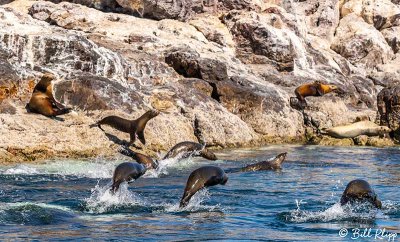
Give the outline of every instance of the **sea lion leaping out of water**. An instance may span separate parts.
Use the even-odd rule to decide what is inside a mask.
[[[348,184],[345,189],[345,190],[342,195],[340,202],[341,206],[342,206],[348,203],[361,202],[367,202],[380,209],[382,208],[382,204],[368,182],[364,180],[359,179],[349,182]]]
[[[73,109],[67,108],[56,100],[53,95],[53,88],[52,81],[55,77],[51,73],[47,73],[42,76],[41,80],[37,83],[33,91],[32,96],[29,102],[26,106],[27,110],[30,112],[38,113],[48,117],[53,117],[64,114],[68,113]]]
[[[145,175],[146,170],[145,166],[136,162],[125,162],[120,164],[115,168],[113,176],[113,183],[111,189],[111,190],[114,194],[119,188],[121,183],[124,182],[131,182],[137,179],[143,175],[144,173]]]
[[[159,111],[154,110],[150,110],[137,119],[135,120],[129,120],[116,116],[108,116],[102,119],[89,127],[93,127],[97,126],[104,131],[100,125],[108,125],[120,131],[130,134],[130,141],[128,144],[128,146],[132,145],[135,141],[137,137],[144,146],[146,143],[144,135],[144,130],[146,125],[149,120],[159,115]]]
[[[205,148],[205,146],[199,143],[189,141],[185,141],[177,144],[169,150],[163,159],[167,159],[172,158],[179,156],[183,159],[188,157],[192,155],[195,156],[200,156],[207,159],[212,160],[217,160],[217,159],[216,155],[212,152]]]
[[[224,171],[221,168],[213,166],[205,166],[197,169],[192,172],[189,177],[185,188],[183,196],[180,202],[180,207],[185,207],[189,202],[191,198],[195,193],[204,188],[207,187],[218,185],[218,184],[225,185],[228,180],[228,178]]]
[[[156,160],[154,160],[150,157],[146,155],[136,152],[133,151],[127,147],[123,147],[118,151],[122,154],[130,157],[140,164],[142,164],[148,169],[156,169],[158,166],[158,161]]]
[[[337,90],[337,88],[335,85],[331,85],[325,84],[319,81],[316,81],[312,83],[307,83],[300,86],[296,88],[294,92],[295,92],[296,98],[298,99],[300,106],[301,109],[304,109],[307,105],[306,99],[305,98],[309,96],[322,96],[333,91]],[[290,103],[294,106],[294,102],[291,97],[291,99]]]

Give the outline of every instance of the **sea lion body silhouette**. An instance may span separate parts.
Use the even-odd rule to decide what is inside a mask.
[[[146,170],[145,166],[136,162],[125,162],[120,164],[115,168],[113,176],[113,183],[111,189],[112,192],[114,193],[118,190],[121,183],[124,182],[131,182],[137,179],[143,175],[144,173],[145,175]]]
[[[203,166],[193,171],[188,178],[184,193],[180,202],[180,207],[185,207],[189,202],[191,198],[195,193],[204,188],[207,187],[218,185],[218,184],[225,185],[228,180],[228,178],[226,174],[221,168],[213,166]]]
[[[212,160],[217,160],[217,158],[215,154],[207,149],[205,146],[199,143],[187,141],[185,141],[177,144],[169,150],[163,159],[167,159],[172,158],[179,156],[183,159],[188,157],[192,155],[195,156],[200,156],[207,159]]]
[[[92,127],[96,126],[100,128],[103,132],[105,130],[100,125],[108,125],[122,132],[129,133],[130,135],[130,140],[128,146],[132,145],[135,141],[137,136],[141,143],[145,145],[146,143],[144,135],[144,130],[146,125],[149,120],[159,115],[159,112],[154,110],[150,110],[137,119],[135,120],[129,120],[116,116],[107,116],[91,126]]]
[[[244,167],[239,170],[242,172],[256,171],[267,170],[276,170],[281,169],[281,165],[284,160],[285,160],[287,154],[286,152],[278,155],[272,160],[268,161],[264,161],[249,165]]]
[[[122,154],[130,157],[140,164],[143,164],[146,168],[147,169],[156,169],[158,166],[158,161],[156,160],[154,160],[150,157],[146,155],[136,152],[133,151],[127,147],[125,147],[123,148],[118,151]]]
[[[337,90],[337,88],[335,85],[331,85],[325,84],[319,81],[315,81],[317,82],[303,84],[295,89],[295,94],[299,102],[301,108],[304,108],[307,104],[306,100],[305,98],[309,96],[322,96],[335,90]],[[293,102],[291,99],[291,103]]]
[[[71,112],[71,108],[67,108],[56,100],[53,95],[53,90],[52,81],[55,77],[51,74],[44,74],[41,79],[36,85],[33,91],[32,96],[29,102],[26,106],[27,110],[30,112],[41,114],[48,117],[53,117]]]
[[[382,208],[382,204],[368,182],[364,180],[358,179],[350,182],[349,182],[344,191],[341,198],[340,203],[342,206],[348,203],[361,202],[367,202],[380,209]]]
[[[360,135],[375,136],[383,136],[391,131],[391,129],[385,126],[380,126],[370,121],[361,121],[346,125],[338,126],[331,128],[322,130],[321,133],[322,134],[328,135],[337,138],[352,138],[356,137]]]

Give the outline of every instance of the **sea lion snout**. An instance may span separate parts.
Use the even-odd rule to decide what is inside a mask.
[[[159,115],[160,113],[160,111],[156,110],[150,110],[149,113],[151,118],[153,118]]]
[[[225,185],[227,182],[229,178],[228,177],[226,174],[224,174],[222,180],[220,184],[223,185]]]

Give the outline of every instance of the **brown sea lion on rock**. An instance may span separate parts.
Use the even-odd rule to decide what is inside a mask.
[[[167,159],[172,158],[179,156],[183,159],[188,157],[192,155],[195,156],[200,156],[207,159],[212,160],[217,160],[217,159],[216,155],[204,147],[206,146],[199,143],[187,141],[185,141],[177,144],[169,150],[167,154],[165,155],[163,159]]]
[[[159,111],[154,110],[150,110],[137,119],[135,120],[129,120],[116,116],[108,116],[104,118],[96,123],[90,126],[91,127],[98,126],[102,131],[101,125],[108,125],[122,132],[129,133],[130,135],[130,141],[128,144],[128,146],[132,145],[135,141],[137,136],[143,145],[146,143],[144,135],[144,130],[146,125],[149,120],[159,115]]]
[[[146,155],[136,152],[133,151],[127,147],[123,147],[118,151],[122,154],[130,157],[140,164],[142,164],[148,169],[156,169],[158,166],[158,164],[157,160],[154,160],[150,157]]]
[[[205,166],[197,169],[192,172],[189,177],[185,188],[183,196],[180,202],[180,207],[185,207],[189,202],[192,196],[197,192],[203,188],[218,185],[218,184],[225,185],[228,180],[228,178],[224,171],[221,168],[213,166]]]
[[[295,89],[295,94],[299,102],[300,106],[300,108],[303,108],[307,106],[307,102],[306,102],[305,98],[309,96],[322,96],[333,91],[337,90],[337,88],[335,85],[331,85],[325,84],[319,81],[316,81],[312,83],[307,83],[300,86]],[[295,102],[291,100],[291,105]]]
[[[340,202],[342,206],[348,203],[361,202],[367,202],[380,209],[382,208],[382,204],[373,190],[367,181],[359,179],[349,182],[341,198]]]
[[[111,189],[112,192],[114,193],[118,190],[121,183],[124,182],[131,182],[137,179],[143,175],[146,171],[146,169],[144,165],[134,162],[126,162],[119,164],[115,169],[113,176],[113,183]]]
[[[54,78],[54,75],[48,73],[43,75],[41,79],[38,84],[34,88],[32,96],[29,102],[26,107],[28,111],[41,114],[48,117],[53,117],[71,112],[71,108],[67,108],[63,105],[61,103],[57,102],[53,95],[53,88],[51,83]]]

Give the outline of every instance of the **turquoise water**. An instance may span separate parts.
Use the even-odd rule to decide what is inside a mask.
[[[398,234],[392,241],[400,241],[400,149],[353,148],[306,146],[272,146],[253,150],[230,150],[218,152],[219,161],[207,161],[200,158],[191,158],[179,161],[173,160],[162,161],[161,170],[150,172],[130,185],[125,184],[115,196],[109,195],[108,188],[113,170],[118,163],[130,160],[110,161],[99,159],[87,161],[58,160],[39,165],[21,164],[17,166],[0,167],[0,240],[32,239],[45,240],[152,240],[229,240],[324,241],[390,241],[386,238],[381,240],[370,237],[351,240],[353,228],[371,228],[371,236],[385,227],[387,233]],[[178,206],[188,176],[192,170],[204,165],[212,164],[228,169],[271,158],[281,152],[289,152],[282,170],[277,172],[271,171],[229,174],[229,182],[224,186],[214,186],[195,195],[187,208],[179,210]],[[355,178],[363,178],[371,184],[383,203],[382,211],[352,211],[340,208],[337,203],[347,183]],[[339,230],[345,228],[350,232],[344,239],[339,236]]]

